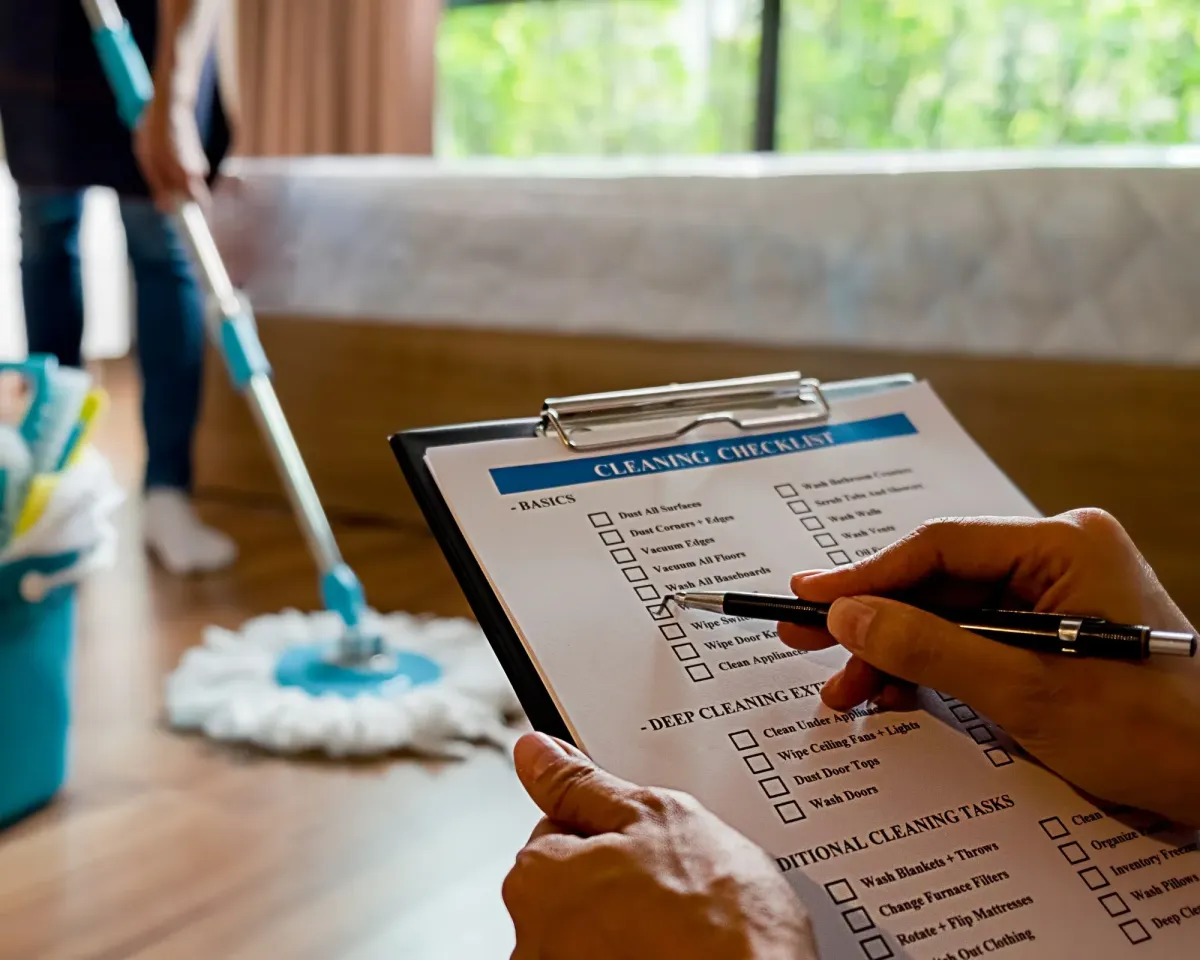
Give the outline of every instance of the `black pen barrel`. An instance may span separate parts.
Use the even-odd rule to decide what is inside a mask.
[[[928,611],[975,634],[1007,645],[1045,653],[1074,654],[1128,661],[1141,661],[1149,655],[1149,631],[1146,627],[1115,624],[1100,620],[1028,611],[947,609]],[[819,628],[824,627],[830,604],[812,602],[792,597],[729,592],[724,595],[723,612],[731,616],[763,620],[772,620]]]
[[[1141,661],[1149,655],[1147,641],[1149,630],[1144,627],[1110,623],[1092,618],[1075,618],[1058,614],[1025,611],[944,609],[931,612],[975,634],[1007,645],[1039,652],[1070,655],[1075,654],[1116,660]]]
[[[764,620],[772,620],[814,627],[824,627],[830,604],[810,602],[791,597],[729,592],[724,595],[723,612],[731,616]]]

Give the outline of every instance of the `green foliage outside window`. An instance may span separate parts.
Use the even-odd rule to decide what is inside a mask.
[[[784,0],[778,138],[780,151],[868,149],[1026,147],[1127,142],[1178,143],[1200,138],[1200,4],[1193,0]],[[745,151],[752,140],[760,0],[533,0],[451,9],[446,13],[439,43],[439,152],[447,156],[578,154],[700,154]]]

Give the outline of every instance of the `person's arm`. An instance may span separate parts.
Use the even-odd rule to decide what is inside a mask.
[[[166,211],[178,196],[206,202],[208,193],[205,181],[208,165],[195,118],[196,104],[205,63],[212,46],[223,0],[158,0],[158,31],[153,75],[155,94],[135,133],[134,144],[137,159],[156,203]]]
[[[901,707],[912,700],[914,683],[964,700],[996,722],[1034,756],[1076,786],[1100,798],[1150,810],[1200,828],[1200,661],[1134,663],[1034,653],[986,640],[894,598],[932,605],[1010,607],[1068,613],[1191,633],[1192,629],[1118,522],[1100,510],[1081,510],[1046,519],[980,518],[935,521],[875,555],[846,568],[797,574],[791,586],[804,599],[833,603],[826,631],[781,624],[780,637],[792,647],[812,650],[839,642],[854,655],[845,668],[828,682],[821,695],[829,706],[845,711],[868,699],[887,707]]]
[[[1051,768],[1097,796],[1143,807],[1200,826],[1200,663],[1173,672],[1154,663],[1134,664],[1041,655],[993,643],[879,593],[963,605],[1018,605],[1179,630],[1191,629],[1118,523],[1101,511],[1079,511],[1046,520],[982,518],[937,521],[853,567],[797,574],[792,587],[804,598],[835,603],[827,632],[781,624],[780,635],[791,646],[813,650],[840,641],[854,656],[822,691],[826,704],[844,711],[868,699],[899,708],[912,701],[916,682],[970,701]],[[545,814],[504,883],[503,894],[517,933],[513,960],[587,960],[591,958],[687,956],[716,960],[809,960],[818,956],[805,910],[766,854],[687,795],[629,784],[599,769],[577,750],[542,735],[527,735],[517,746],[514,761],[523,786]]]

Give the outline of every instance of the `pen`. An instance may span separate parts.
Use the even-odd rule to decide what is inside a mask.
[[[1111,623],[1102,619],[1061,614],[987,609],[976,610],[946,609],[928,611],[980,636],[1009,645],[1039,652],[1074,655],[1126,661],[1142,661],[1153,655],[1195,657],[1198,640],[1194,634],[1156,630],[1146,626]],[[702,610],[742,618],[778,621],[813,627],[824,627],[831,604],[818,603],[787,596],[729,592],[683,592],[672,594],[671,600],[682,609]]]

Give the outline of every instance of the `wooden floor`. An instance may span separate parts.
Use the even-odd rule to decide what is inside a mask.
[[[499,897],[500,881],[536,819],[504,756],[484,749],[466,763],[429,764],[412,758],[353,764],[282,760],[175,735],[161,725],[162,680],[207,622],[233,625],[257,613],[317,605],[315,578],[294,525],[286,514],[227,504],[206,507],[208,518],[238,536],[244,557],[231,573],[201,580],[174,581],[146,563],[138,547],[136,505],[122,512],[123,550],[118,568],[95,579],[82,591],[71,781],[58,803],[0,835],[0,957],[4,960],[217,960],[348,960],[509,957],[513,937]],[[374,606],[461,616],[467,609],[433,541],[420,530],[359,526],[337,530],[345,555],[362,577]],[[117,399],[102,444],[114,457],[124,480],[134,487],[140,456],[134,388],[126,370],[105,371]]]

